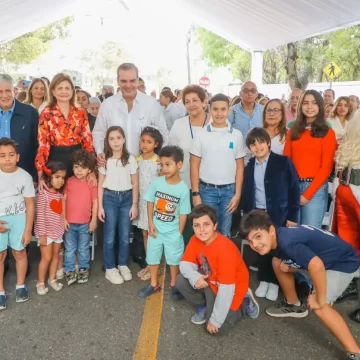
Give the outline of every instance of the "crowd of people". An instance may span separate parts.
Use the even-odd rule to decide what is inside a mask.
[[[285,299],[265,311],[269,316],[303,318],[312,310],[343,346],[348,359],[360,359],[360,350],[345,321],[333,307],[335,301],[357,296],[356,281],[359,276],[360,234],[360,124],[359,98],[355,95],[335,99],[335,92],[329,88],[321,94],[314,90],[293,89],[289,98],[270,99],[258,92],[256,84],[250,81],[243,83],[239,96],[231,99],[225,94],[211,95],[198,85],[189,85],[180,90],[162,89],[158,100],[155,93],[147,96],[145,83],[134,64],[124,62],[117,70],[118,92],[111,86],[105,86],[101,95],[93,97],[85,90],[75,86],[68,74],[59,73],[51,80],[36,77],[31,83],[22,80],[15,86],[10,75],[0,74],[0,309],[6,309],[7,299],[4,284],[4,271],[7,267],[10,249],[16,264],[16,303],[29,300],[29,291],[25,284],[28,265],[28,248],[34,234],[40,248],[41,258],[38,268],[37,294],[46,295],[50,289],[57,291],[63,290],[63,278],[67,285],[89,282],[90,273],[90,239],[100,223],[103,227],[103,260],[106,279],[116,286],[133,279],[128,266],[132,226],[139,230],[146,253],[146,263],[136,275],[147,284],[138,290],[138,297],[145,298],[164,289],[158,282],[158,272],[163,253],[170,268],[170,294],[174,301],[185,299],[198,308],[191,320],[194,324],[204,324],[210,334],[227,333],[245,316],[255,319],[261,314],[256,297],[276,302],[281,288]],[[249,271],[232,236],[239,227],[241,216],[240,235],[259,256],[256,263],[259,283],[254,295],[249,286]],[[300,300],[294,283],[306,282],[309,289],[307,301]],[[330,212],[330,229],[323,228],[325,212]],[[349,316],[360,323],[360,309]],[[20,102],[22,90],[26,96]]]

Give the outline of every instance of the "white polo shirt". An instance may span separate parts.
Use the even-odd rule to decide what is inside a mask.
[[[227,120],[227,127],[221,128],[213,128],[212,121],[200,131],[195,139],[190,154],[201,158],[200,169],[200,179],[204,182],[217,185],[231,184],[235,183],[236,169],[236,160],[245,157],[246,153],[243,137],[240,131],[233,128]]]

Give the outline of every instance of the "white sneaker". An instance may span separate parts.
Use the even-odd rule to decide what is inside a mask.
[[[61,270],[57,270],[56,273],[56,279],[59,280],[63,279],[64,277],[64,269],[59,269]]]
[[[268,290],[266,294],[266,299],[270,300],[271,301],[276,301],[278,297],[279,287],[278,285],[270,283],[268,289]]]
[[[255,292],[255,295],[260,298],[264,298],[266,295],[268,291],[269,287],[270,284],[267,282],[261,281],[258,287]]]
[[[132,275],[130,269],[126,266],[120,266],[119,264],[118,268],[119,270],[121,275],[125,281],[129,281],[132,280]]]
[[[119,274],[119,271],[115,268],[111,269],[106,269],[105,278],[111,282],[113,284],[122,284],[124,281],[123,277]]]

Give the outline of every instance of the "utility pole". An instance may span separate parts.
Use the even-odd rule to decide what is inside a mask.
[[[194,25],[191,25],[188,31],[187,36],[186,49],[187,63],[188,81],[189,86],[191,83],[191,70],[190,51],[190,45],[192,32],[193,32],[195,28]]]

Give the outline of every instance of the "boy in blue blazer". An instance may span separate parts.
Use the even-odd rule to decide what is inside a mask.
[[[269,215],[273,223],[277,226],[295,226],[297,222],[300,205],[300,196],[299,181],[297,173],[291,161],[288,157],[276,154],[270,151],[271,140],[267,131],[263,128],[254,128],[247,134],[246,144],[254,156],[250,160],[244,170],[244,179],[241,200],[241,208],[245,214],[254,209],[266,211]],[[258,257],[258,278],[261,283],[254,294],[259,297],[265,297],[269,300],[273,301],[277,300],[279,288],[277,280],[272,267],[272,255]]]

